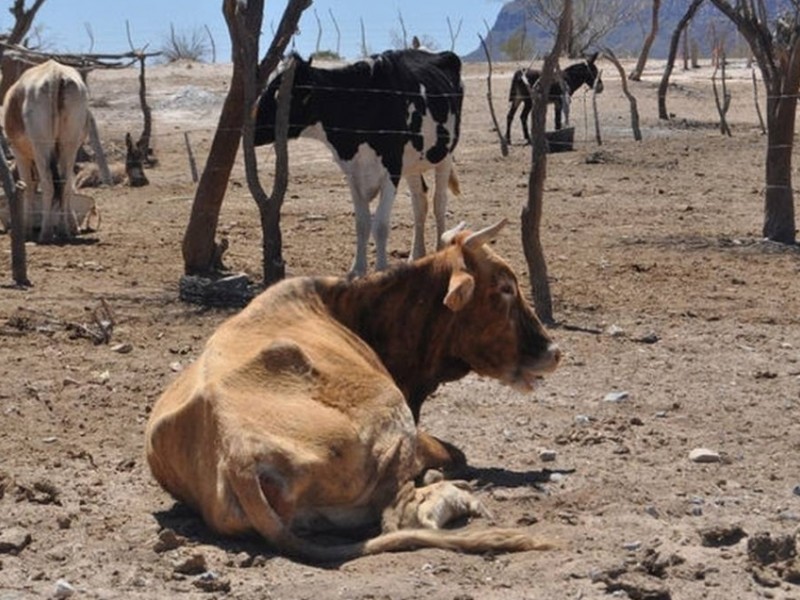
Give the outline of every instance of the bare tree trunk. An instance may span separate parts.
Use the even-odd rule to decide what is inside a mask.
[[[771,99],[767,101],[767,142],[765,206],[763,236],[774,241],[790,244],[794,244],[796,240],[792,176],[792,160],[797,99],[797,87],[790,95],[780,97],[782,86],[776,84],[770,92]]]
[[[334,16],[332,9],[329,8],[329,15],[334,25],[337,34],[336,53],[337,58],[341,58],[340,54],[341,32],[337,22]]]
[[[24,7],[25,0],[15,0],[13,6],[9,10],[13,15],[15,20],[13,28],[4,41],[9,44],[17,45],[22,43],[30,29],[37,12],[43,4],[45,0],[36,0],[31,7],[26,10]]]
[[[461,30],[463,19],[459,19],[458,25],[454,31],[449,15],[446,19],[447,24],[451,41],[450,49],[451,53],[454,49],[456,42]],[[483,45],[485,46],[485,42]]]
[[[16,285],[22,287],[32,286],[27,276],[27,262],[25,242],[25,226],[20,193],[16,186],[4,153],[0,152],[0,180],[6,196],[9,208],[9,217],[11,224],[10,236],[12,271],[12,276]],[[0,132],[0,137],[5,141],[4,137]]]
[[[492,99],[492,87],[491,83],[492,77],[492,63],[490,54],[487,46],[482,36],[479,33],[479,38],[487,58],[488,69],[487,82],[487,99],[489,106],[490,114],[496,131],[500,140],[501,155],[504,157],[508,156],[508,143],[506,139],[503,135],[497,120]]]
[[[189,132],[185,130],[184,135],[184,139],[190,168],[190,172],[192,179],[192,183],[197,183],[198,179],[198,175],[196,163],[189,137]]]
[[[223,106],[206,164],[197,187],[188,226],[184,236],[182,249],[186,274],[207,274],[213,272],[214,259],[218,252],[217,245],[214,240],[221,206],[238,150],[245,111],[250,109],[244,106],[243,66],[234,60],[230,87]],[[285,10],[277,32],[267,54],[258,67],[258,79],[260,84],[266,80],[267,74],[273,70],[288,44],[304,9],[310,4],[310,0],[290,0]],[[235,12],[238,5],[237,0],[223,0],[223,11],[232,41],[236,34]]]
[[[601,80],[602,69],[598,74],[598,76],[595,80],[595,85],[592,86],[592,106],[595,130],[596,142],[598,146],[602,146],[602,140],[600,126],[600,122],[598,113],[597,100],[597,95],[596,86],[598,81],[602,81]]]
[[[753,86],[753,90],[754,102],[759,124],[762,134],[766,134],[766,129],[760,106],[758,96],[758,91],[756,71],[755,67],[751,65],[751,71]]]
[[[321,21],[316,10],[314,10],[313,12],[317,24],[318,32],[316,40],[315,50],[315,54],[319,54],[321,46],[321,41],[323,32],[322,25]]]
[[[211,60],[212,64],[216,64],[216,44],[210,29],[207,25],[204,25],[204,28],[209,39],[209,42],[211,46]]]
[[[666,95],[669,83],[670,76],[673,69],[681,34],[704,0],[692,0],[686,12],[680,20],[672,34],[667,62],[665,68],[658,91],[658,105],[659,119],[668,120],[669,116],[666,106]]]
[[[295,64],[293,60],[284,74],[278,94],[278,113],[276,117],[276,131],[275,148],[276,156],[275,183],[272,196],[268,196],[261,185],[258,177],[257,160],[254,145],[255,124],[252,112],[248,110],[244,119],[242,134],[244,157],[248,187],[259,209],[262,232],[263,278],[265,288],[285,277],[285,264],[282,257],[282,237],[280,227],[280,213],[288,182],[288,121]],[[261,20],[254,15],[248,19],[247,12],[256,11],[260,16],[263,12],[263,0],[251,0],[247,7],[237,13],[239,60],[245,68],[243,84],[245,106],[252,106],[256,102],[259,88],[258,73],[253,67],[258,60],[258,38]]]
[[[627,79],[623,68],[613,51],[609,48],[604,48],[603,53],[613,64],[619,73],[623,92],[630,104],[631,116],[631,124],[634,138],[637,142],[642,140],[638,110],[636,98],[630,93],[627,83]]]
[[[522,243],[527,263],[535,308],[540,319],[545,323],[553,323],[552,301],[540,231],[543,212],[544,183],[546,178],[547,154],[547,143],[545,135],[547,96],[556,71],[558,58],[566,46],[572,21],[572,0],[564,0],[557,36],[552,51],[546,56],[539,80],[532,90],[533,107],[532,112],[534,126],[531,133],[532,151],[531,168],[529,179],[528,201],[521,212],[522,232]]]
[[[766,184],[763,235],[769,240],[789,244],[796,244],[795,219],[791,169],[797,104],[800,85],[800,15],[795,13],[793,19],[787,16],[787,20],[779,22],[774,32],[769,29],[765,4],[763,0],[737,0],[735,7],[726,0],[712,0],[713,4],[734,23],[741,34],[747,41],[753,54],[759,65],[767,92],[767,129]]]
[[[715,67],[712,77],[712,86],[715,99],[715,103],[720,119],[720,129],[722,134],[731,137],[732,133],[726,119],[726,115],[730,105],[731,97],[726,85],[725,68],[725,54],[722,50],[720,58],[721,68]],[[721,70],[721,78],[722,98],[717,88],[716,77],[718,70]]]
[[[650,50],[658,32],[658,22],[660,6],[660,0],[652,0],[651,26],[650,31],[646,37],[636,65],[629,77],[630,81],[640,81]]]
[[[143,113],[143,129],[140,137],[137,143],[137,147],[141,152],[144,160],[148,165],[154,162],[150,143],[152,134],[152,112],[147,102],[146,91],[146,84],[145,67],[146,55],[143,53],[139,53],[140,70],[139,81],[140,85],[139,92],[140,105]]]

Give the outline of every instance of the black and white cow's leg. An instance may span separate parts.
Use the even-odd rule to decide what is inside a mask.
[[[411,252],[408,260],[412,261],[425,255],[426,251],[424,236],[424,232],[428,209],[428,200],[426,191],[422,181],[422,177],[419,173],[415,173],[406,177],[411,196],[414,219]]]
[[[531,139],[528,124],[529,118],[532,108],[532,100],[525,100],[524,103],[523,109],[520,115],[520,119],[523,132],[526,143],[531,144]]]
[[[513,96],[510,100],[509,110],[507,114],[506,143],[510,145],[511,143],[511,131],[513,120],[517,110],[520,103],[520,100]]]
[[[367,247],[369,239],[371,227],[371,218],[368,200],[357,199],[354,195],[354,206],[356,230],[356,250],[354,258],[349,274],[350,278],[363,276],[367,270]]]
[[[392,178],[388,177],[383,183],[380,190],[378,205],[375,212],[372,223],[372,234],[375,242],[376,254],[376,260],[375,267],[377,271],[384,270],[388,266],[387,251],[388,239],[390,228],[390,221],[392,209],[397,189],[397,184]]]
[[[555,130],[559,130],[562,128],[562,113],[563,107],[561,98],[554,100]]]

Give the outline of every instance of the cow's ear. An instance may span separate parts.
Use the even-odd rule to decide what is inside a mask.
[[[469,302],[473,296],[475,285],[474,278],[468,272],[461,270],[456,270],[451,275],[449,283],[448,290],[443,302],[452,312],[457,312],[464,308]]]

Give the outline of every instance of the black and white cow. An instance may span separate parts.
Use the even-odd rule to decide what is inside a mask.
[[[421,173],[435,168],[434,212],[437,226],[437,241],[445,230],[445,216],[448,184],[456,192],[457,184],[452,166],[452,153],[458,142],[463,91],[460,59],[452,52],[433,53],[421,50],[410,49],[386,52],[340,68],[331,69],[315,68],[295,54],[296,63],[289,121],[289,139],[304,135],[327,143],[348,181],[355,209],[357,248],[350,274],[358,277],[367,271],[367,244],[371,231],[376,245],[376,269],[381,270],[387,266],[386,250],[391,210],[401,177],[405,178],[410,189],[414,213],[414,227],[411,260],[425,255],[424,228],[427,211],[427,197]],[[256,110],[255,145],[271,144],[275,137],[276,98],[281,78],[279,74],[261,95]],[[378,193],[381,197],[373,220],[369,204]]]

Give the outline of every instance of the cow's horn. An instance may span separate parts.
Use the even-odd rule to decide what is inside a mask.
[[[461,221],[461,222],[452,228],[444,232],[441,236],[441,241],[443,245],[450,245],[457,234],[465,229],[466,225],[465,221]]]
[[[495,239],[500,230],[509,222],[504,218],[495,224],[473,233],[464,241],[464,246],[470,248],[477,248]]]

